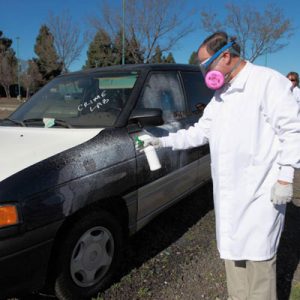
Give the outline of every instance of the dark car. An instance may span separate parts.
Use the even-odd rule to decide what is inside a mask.
[[[62,75],[51,81],[6,119],[1,121],[0,176],[0,298],[10,297],[41,290],[46,283],[51,283],[58,299],[82,299],[89,298],[108,286],[118,265],[126,238],[139,230],[158,214],[196,189],[210,179],[210,159],[208,146],[173,152],[169,147],[156,150],[162,168],[151,172],[144,152],[136,147],[136,138],[143,135],[162,136],[193,125],[201,115],[212,94],[205,86],[201,72],[195,65],[160,64],[156,65],[127,65],[88,70]]]

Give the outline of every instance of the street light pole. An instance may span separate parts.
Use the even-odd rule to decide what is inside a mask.
[[[18,97],[17,97],[19,101],[21,99],[20,84],[20,69],[19,54],[19,41],[20,37],[16,37],[17,43],[17,70],[18,86]]]
[[[125,0],[122,0],[122,10],[123,14],[122,19],[123,23],[122,38],[122,65],[126,64],[125,63]]]
[[[265,66],[267,66],[267,51],[265,54]]]

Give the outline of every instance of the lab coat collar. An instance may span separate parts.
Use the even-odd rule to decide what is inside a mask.
[[[229,83],[225,84],[223,88],[216,92],[216,96],[220,96],[219,97],[217,97],[222,99],[222,95],[228,94],[236,92],[242,92],[244,89],[248,78],[250,74],[253,67],[253,64],[248,61],[246,61],[246,63],[244,67]]]

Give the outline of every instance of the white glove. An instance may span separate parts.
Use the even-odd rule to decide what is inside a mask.
[[[273,186],[271,192],[271,201],[276,205],[285,204],[291,201],[292,200],[293,192],[293,184],[291,183],[286,184],[282,184],[278,182],[276,182]]]
[[[149,138],[143,140],[144,143],[143,146],[145,148],[148,146],[152,145],[155,148],[162,148],[163,146],[163,144],[161,140],[160,139],[160,138],[153,137],[149,137]]]

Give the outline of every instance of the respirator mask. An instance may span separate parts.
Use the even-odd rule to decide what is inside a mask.
[[[217,70],[209,70],[209,68],[213,63],[217,64],[217,63],[221,58],[221,54],[228,49],[231,48],[234,43],[235,42],[230,42],[224,46],[210,57],[201,63],[200,66],[201,71],[204,77],[205,82],[208,88],[215,90],[222,88],[226,80],[233,71],[239,64],[241,60],[234,66],[230,72],[224,75],[223,73]]]

